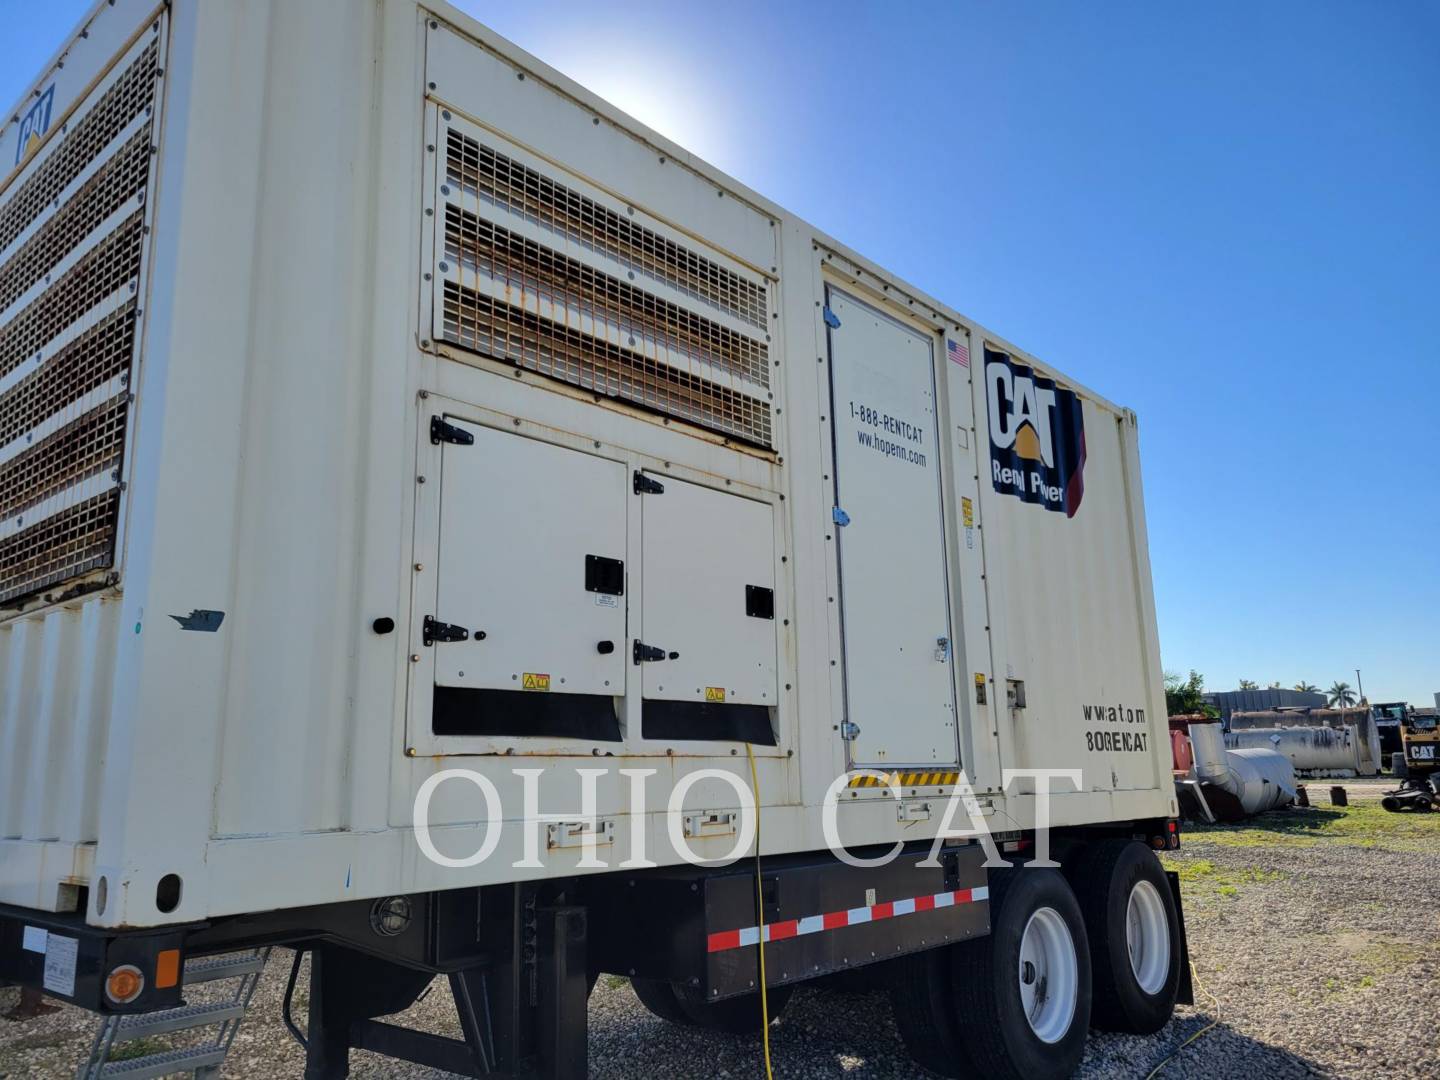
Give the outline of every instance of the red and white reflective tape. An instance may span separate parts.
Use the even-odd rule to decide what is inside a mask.
[[[988,887],[983,886],[904,899],[796,919],[778,921],[764,926],[764,939],[767,943],[810,934],[964,904],[988,899]],[[754,945],[761,941],[761,927],[754,926],[708,934],[707,952],[712,953]]]

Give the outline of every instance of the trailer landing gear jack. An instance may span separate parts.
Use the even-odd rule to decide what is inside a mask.
[[[418,1000],[433,980],[436,972],[409,968],[333,944],[319,944],[312,950],[306,1080],[341,1080],[349,1074],[349,1050],[360,1049],[462,1075],[566,1080],[585,1077],[587,1066],[587,1030],[586,913],[581,907],[533,907],[533,919],[517,920],[508,953],[460,970],[447,972],[462,1035],[461,1039],[419,1031],[376,1019],[403,1011]]]

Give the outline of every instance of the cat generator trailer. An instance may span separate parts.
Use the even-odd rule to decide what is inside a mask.
[[[890,986],[909,1051],[941,1076],[1063,1077],[1078,1064],[1088,1028],[1154,1032],[1189,993],[1180,900],[1155,851],[1179,845],[1134,417],[713,168],[445,4],[399,0],[109,0],[97,4],[0,127],[0,978],[101,1014],[87,1076],[111,1075],[121,1041],[210,1024],[192,1045],[123,1062],[128,1076],[216,1066],[274,945],[309,955],[308,1021],[284,1007],[315,1079],[345,1076],[356,1048],[472,1075],[575,1077],[586,1073],[586,994],[601,972],[628,977],[641,1001],[671,1023],[760,1034],[798,984],[839,976]],[[458,1038],[413,1031],[396,1019],[441,974],[454,990]],[[957,261],[1022,258],[956,243]],[[234,989],[217,1004],[190,988],[225,978]]]

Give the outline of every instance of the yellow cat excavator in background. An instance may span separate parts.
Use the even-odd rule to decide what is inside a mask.
[[[1417,715],[1413,708],[1408,708],[1400,724],[1402,749],[1392,755],[1392,771],[1401,784],[1399,788],[1386,793],[1381,800],[1384,809],[1394,812],[1409,810],[1428,812],[1440,801],[1440,718],[1434,715]]]

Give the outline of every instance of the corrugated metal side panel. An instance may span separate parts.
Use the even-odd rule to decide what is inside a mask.
[[[1163,704],[1153,701],[1149,667],[1158,663],[1148,646],[1144,614],[1148,577],[1144,580],[1132,534],[1127,441],[1136,437],[1124,418],[1084,398],[1084,496],[1072,517],[999,491],[986,474],[993,471],[988,460],[982,467],[981,487],[995,652],[994,693],[1001,698],[1001,734],[1010,731],[1006,767],[1083,769],[1082,790],[1100,791],[1156,788],[1155,743],[1163,743]],[[1006,678],[1024,680],[1027,702],[1023,710],[1005,710]]]
[[[8,870],[38,860],[69,865],[89,859],[67,849],[96,843],[98,832],[98,799],[111,720],[112,688],[120,606],[116,598],[93,596],[81,603],[53,609],[0,625],[0,808],[0,863],[8,868],[0,873],[0,898],[21,901],[11,890],[22,885],[33,890],[40,881],[14,882]],[[47,908],[66,905],[63,879],[47,885],[59,887],[53,895],[43,889],[38,902]],[[19,847],[56,849],[22,852]]]

